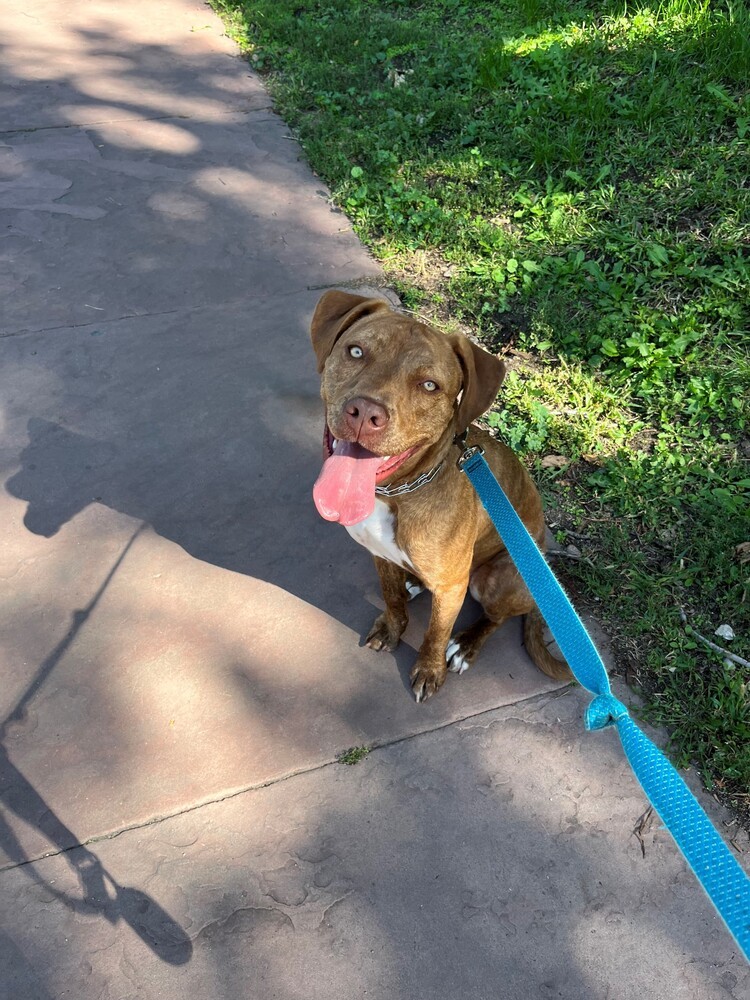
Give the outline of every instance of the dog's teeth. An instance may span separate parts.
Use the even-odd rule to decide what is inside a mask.
[[[339,442],[338,443],[338,439],[332,438],[332,451],[335,451]]]

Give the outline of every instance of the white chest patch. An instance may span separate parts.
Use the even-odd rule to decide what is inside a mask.
[[[407,555],[396,543],[394,531],[394,518],[386,503],[376,498],[375,508],[372,514],[363,521],[355,525],[346,527],[347,532],[358,542],[366,548],[374,555],[387,560],[407,570],[415,571]]]

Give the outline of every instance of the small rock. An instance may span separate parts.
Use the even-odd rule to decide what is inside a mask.
[[[735,637],[735,633],[729,624],[722,624],[716,629],[714,634],[727,641],[732,641]]]

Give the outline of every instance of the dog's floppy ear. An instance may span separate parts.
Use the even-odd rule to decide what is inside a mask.
[[[493,403],[506,373],[505,365],[501,360],[474,344],[462,335],[453,335],[451,339],[453,348],[458,357],[463,373],[463,383],[462,392],[456,413],[456,432],[461,433]]]
[[[318,302],[311,323],[311,340],[316,355],[318,373],[322,372],[325,362],[339,337],[356,321],[368,315],[390,308],[388,303],[380,299],[369,298],[354,294],[337,290],[330,290],[325,293]]]

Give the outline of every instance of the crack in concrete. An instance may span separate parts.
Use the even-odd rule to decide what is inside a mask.
[[[24,329],[12,331],[0,332],[0,340],[9,339],[22,336],[51,333],[60,330],[75,330],[93,326],[101,326],[136,318],[146,318],[173,314],[184,311],[192,311],[189,306],[187,309],[172,309],[148,313],[133,313],[111,318],[103,318],[98,321],[94,320],[85,322],[62,324],[55,326],[33,329]]]
[[[49,851],[21,862],[13,862],[0,866],[0,874],[53,857],[60,856],[80,848],[115,839],[123,834],[156,826],[168,820],[195,812],[206,807],[224,802],[252,792],[280,784],[298,776],[315,773],[333,766],[341,766],[337,755],[326,761],[295,769],[267,780],[250,784],[161,815],[127,825],[108,833],[93,836],[67,848]],[[372,752],[392,747],[457,726],[504,709],[511,709],[518,705],[532,705],[537,703],[543,708],[547,701],[575,688],[568,686],[562,689],[530,696],[508,705],[495,705],[453,720],[439,724],[434,727],[372,744],[370,748]]]

